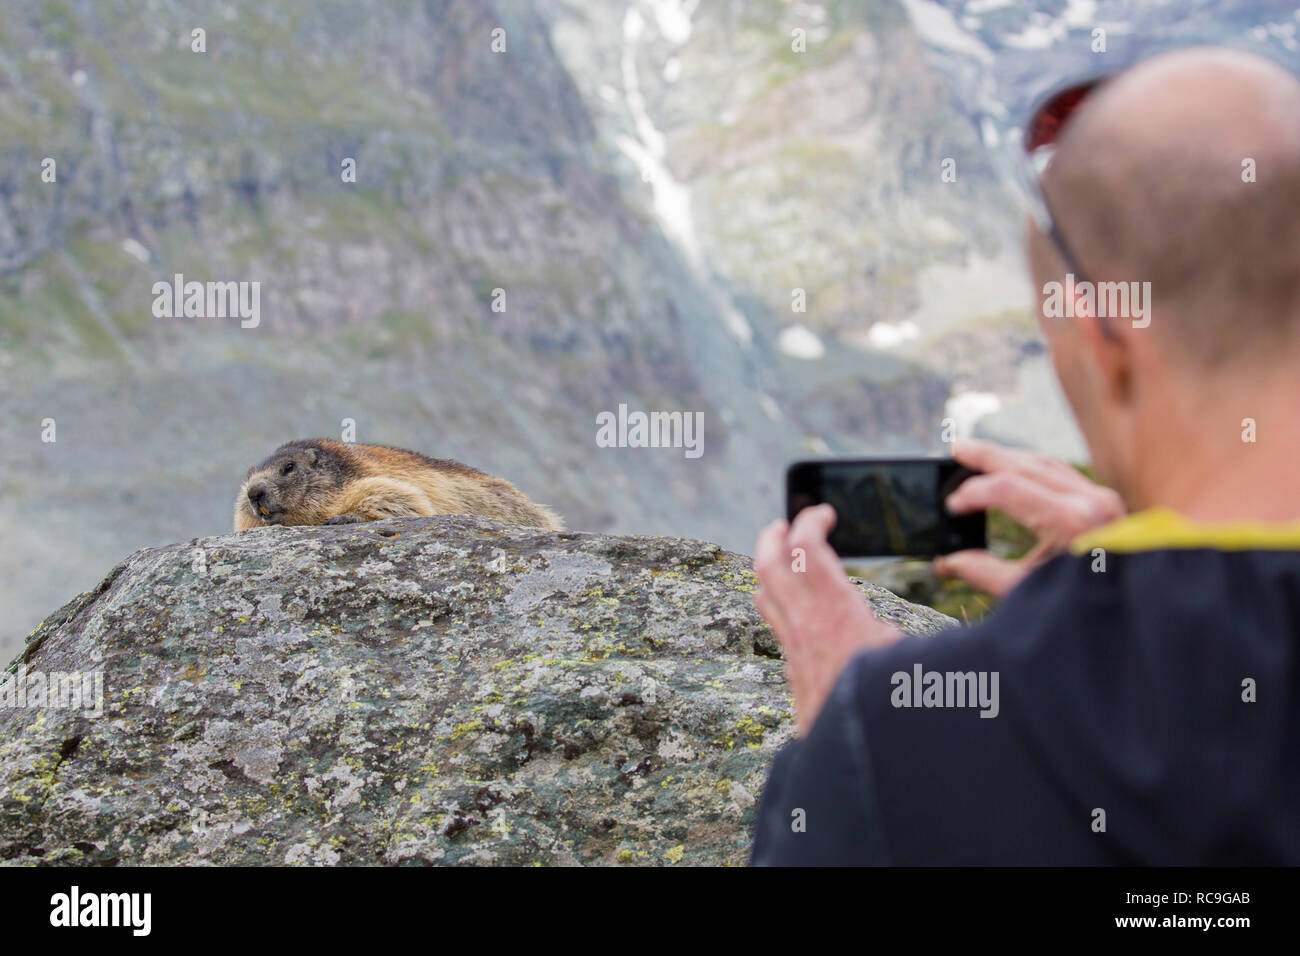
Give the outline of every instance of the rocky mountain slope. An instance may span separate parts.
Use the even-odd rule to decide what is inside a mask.
[[[0,861],[16,864],[743,864],[768,762],[793,731],[779,647],[752,607],[749,559],[696,540],[546,532],[456,516],[317,528],[269,528],[140,551],[40,626],[12,673],[99,675],[103,710],[0,707]],[[956,622],[864,584],[877,613],[913,634],[928,634]]]
[[[942,418],[952,415],[993,435],[1078,453],[1035,340],[1015,245],[1016,212],[1000,182],[996,148],[1031,93],[1101,60],[1089,48],[1094,23],[1110,30],[1109,64],[1173,42],[1240,41],[1295,62],[1295,18],[1287,3],[1208,0],[1178,6],[1122,0],[902,0],[698,3],[693,0],[382,0],[372,3],[241,0],[214,6],[178,0],[16,0],[0,8],[0,383],[0,652],[126,550],[224,531],[243,470],[288,438],[339,435],[351,420],[357,441],[396,443],[500,473],[583,529],[697,535],[740,550],[779,508],[784,464],[809,452],[937,452]],[[680,449],[597,448],[595,417],[619,407],[703,414],[704,455],[688,459]],[[153,284],[180,274],[190,280],[260,282],[260,324],[243,329],[235,319],[155,317]],[[943,160],[956,162],[956,181],[940,179]]]

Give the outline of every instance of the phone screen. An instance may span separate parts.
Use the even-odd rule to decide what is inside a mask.
[[[984,511],[958,517],[947,513],[942,502],[962,481],[977,473],[948,458],[915,458],[911,459],[837,459],[795,463],[787,472],[787,514],[791,520],[802,509],[820,503],[830,503],[839,517],[829,543],[839,555],[849,557],[888,556],[930,557],[968,548],[986,547],[986,523]]]

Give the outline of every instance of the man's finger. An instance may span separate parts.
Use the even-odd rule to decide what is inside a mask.
[[[787,539],[789,528],[788,523],[783,519],[772,522],[760,531],[755,546],[754,569],[761,578],[780,574],[780,569],[789,567]]]
[[[838,557],[827,541],[836,524],[837,518],[834,508],[827,503],[802,510],[796,517],[787,540],[788,551],[803,550],[806,568],[810,571],[840,573],[841,567]]]
[[[756,608],[767,622],[774,633],[783,646],[790,634],[784,613],[779,604],[773,599],[769,590],[761,587],[754,592],[754,600]]]
[[[952,456],[963,465],[985,473],[1012,473],[1036,480],[1057,491],[1076,491],[1085,486],[1093,484],[1089,479],[1067,463],[1033,451],[1006,447],[990,442],[973,439],[966,439],[955,443]]]
[[[984,550],[967,550],[954,553],[935,559],[934,566],[936,573],[944,577],[957,577],[974,588],[1001,598],[1016,586],[1026,575],[1027,569],[1023,563],[997,557]]]
[[[1020,474],[1002,472],[972,476],[962,483],[945,501],[945,505],[952,514],[963,514],[995,508],[1005,513],[1015,521],[1035,532],[1041,531],[1047,518],[1062,509],[1062,495],[1039,482]]]
[[[791,528],[791,542],[803,541],[825,540],[834,528],[837,520],[837,516],[834,507],[829,504],[824,503],[803,509],[798,513]]]

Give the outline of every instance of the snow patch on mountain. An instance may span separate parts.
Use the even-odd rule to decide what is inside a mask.
[[[953,393],[945,404],[945,415],[953,420],[955,438],[959,439],[972,437],[976,423],[980,418],[998,411],[1001,407],[1001,401],[997,395],[991,392],[969,390]]]
[[[933,46],[970,56],[986,64],[991,64],[994,59],[993,53],[983,42],[961,27],[947,9],[930,0],[903,0],[904,6],[918,34],[924,41]]]
[[[752,345],[753,333],[748,321],[708,277],[691,207],[690,189],[672,174],[665,160],[665,137],[651,119],[641,90],[636,61],[637,48],[647,25],[639,7],[630,6],[624,17],[620,62],[624,99],[637,136],[617,135],[614,143],[638,166],[642,180],[651,185],[654,212],[665,233],[679,248],[733,336],[744,346]],[[691,0],[645,0],[662,35],[675,46],[690,40],[691,16],[697,4]]]
[[[782,330],[779,336],[778,343],[779,347],[783,353],[789,356],[805,360],[816,360],[824,357],[826,350],[820,338],[804,325],[793,325]]]

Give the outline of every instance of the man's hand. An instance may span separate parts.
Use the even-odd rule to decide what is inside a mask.
[[[827,540],[837,518],[832,506],[824,504],[800,511],[792,526],[780,520],[763,529],[757,540],[754,565],[760,586],[755,595],[755,603],[784,647],[787,677],[794,695],[798,733],[803,736],[810,730],[846,663],[862,649],[888,646],[903,636],[895,628],[878,620],[858,589],[848,579],[837,556]]]
[[[1001,597],[1018,585],[1035,567],[1067,549],[1070,541],[1077,535],[1122,516],[1126,510],[1118,493],[1091,481],[1070,465],[1042,454],[974,440],[957,443],[953,455],[958,462],[985,473],[965,480],[948,498],[945,505],[956,515],[996,507],[1038,536],[1037,544],[1022,558],[1012,561],[994,556],[985,550],[968,550],[941,557],[934,562],[935,571],[942,576],[957,577],[982,591]]]

